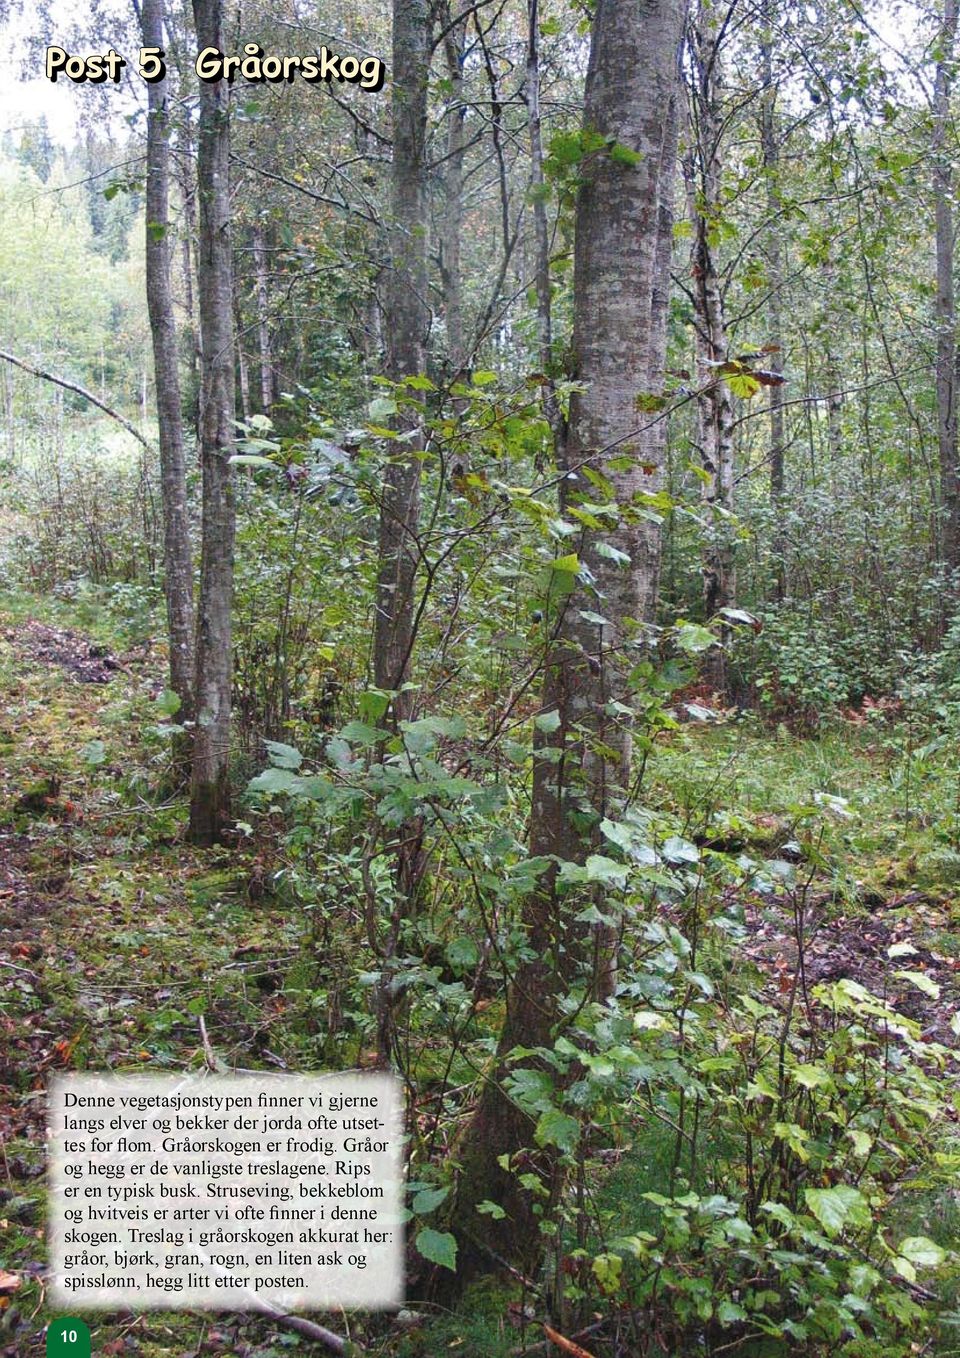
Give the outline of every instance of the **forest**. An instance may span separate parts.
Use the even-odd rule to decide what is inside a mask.
[[[895,1358],[960,1355],[960,542],[958,0],[392,0],[392,4],[123,0],[78,9],[0,0],[9,81],[27,81],[0,110],[0,1355],[50,1358],[46,1088],[59,1073],[393,1072],[404,1094],[405,1304],[385,1311],[93,1311],[93,1355],[268,1358],[299,1354],[607,1358]]]

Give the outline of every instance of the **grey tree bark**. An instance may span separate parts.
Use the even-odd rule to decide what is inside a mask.
[[[384,331],[387,375],[395,382],[425,373],[431,315],[428,303],[428,244],[426,151],[427,95],[431,53],[431,6],[428,0],[394,0],[393,11],[391,223],[389,229],[389,257],[384,302]],[[412,693],[402,689],[409,676],[415,637],[415,597],[418,563],[423,425],[417,392],[411,389],[412,405],[399,413],[394,423],[406,436],[385,469],[380,501],[373,677],[378,688],[393,692],[391,715],[395,724],[408,718],[413,710]],[[422,822],[416,818],[398,829],[394,854],[398,900],[380,959],[381,974],[376,996],[378,1061],[385,1066],[392,1060],[394,1033],[392,971],[402,915],[414,911],[426,865]]]
[[[170,152],[167,79],[148,84],[145,271],[147,301],[153,347],[160,457],[164,544],[164,586],[168,632],[170,688],[180,698],[179,722],[194,721],[194,669],[195,661],[193,564],[186,490],[186,470],[179,365],[179,347],[171,280],[171,245],[169,208]],[[143,46],[163,48],[164,0],[143,0],[141,14]],[[181,749],[177,763],[182,764],[186,752]]]
[[[560,891],[556,859],[583,863],[598,843],[600,818],[617,814],[628,793],[632,730],[623,710],[629,700],[628,675],[643,648],[644,625],[652,616],[658,585],[659,529],[643,512],[643,496],[661,488],[664,417],[637,414],[638,393],[655,397],[662,391],[680,89],[678,59],[684,0],[648,0],[630,5],[598,0],[585,95],[584,125],[637,153],[636,159],[598,155],[585,167],[577,206],[574,293],[574,375],[585,387],[572,401],[560,509],[567,515],[598,495],[597,472],[605,479],[612,517],[601,527],[584,527],[578,543],[579,572],[545,602],[547,641],[541,711],[556,715],[536,737],[530,852],[553,860],[522,912],[528,947],[508,986],[506,1017],[491,1077],[485,1082],[476,1114],[456,1150],[460,1176],[448,1219],[460,1243],[457,1286],[501,1259],[528,1271],[535,1267],[542,1245],[535,1199],[499,1161],[522,1155],[525,1169],[536,1167],[550,1200],[562,1192],[566,1171],[554,1147],[532,1152],[534,1122],[503,1087],[514,1047],[552,1046],[564,1025],[563,1001],[573,992],[600,998],[611,988],[614,941],[606,927],[595,930],[576,921],[585,902]],[[489,1197],[507,1213],[501,1222],[477,1216],[476,1204]]]
[[[201,576],[197,634],[196,713],[189,833],[193,843],[212,843],[220,839],[228,821],[230,806],[228,769],[231,707],[233,560],[235,527],[234,473],[230,462],[234,439],[235,392],[229,161],[229,85],[222,81],[200,82],[197,159],[200,218],[197,274],[202,353],[200,413],[200,449],[203,479]],[[224,49],[222,0],[193,0],[198,46]]]
[[[444,15],[444,52],[450,86],[446,151],[444,161],[444,215],[440,233],[440,270],[443,298],[447,360],[452,380],[464,381],[465,348],[463,318],[461,247],[463,212],[463,178],[465,147],[464,127],[466,110],[463,101],[463,61],[466,21],[457,21],[465,0],[453,0]]]
[[[780,221],[780,146],[777,122],[777,89],[773,68],[773,40],[769,31],[764,34],[761,46],[761,68],[763,87],[760,106],[761,124],[761,143],[764,171],[768,222],[765,245],[768,279],[767,331],[772,349],[770,369],[779,374],[783,369],[783,331],[782,316],[784,272]],[[787,592],[786,541],[782,526],[785,509],[785,429],[782,386],[774,386],[769,389],[770,424],[769,478],[771,511],[773,516],[772,546],[775,596],[781,600]],[[765,17],[772,23],[772,12]]]
[[[387,373],[395,381],[424,373],[429,329],[425,145],[430,54],[430,6],[427,0],[394,0],[392,59],[393,150],[391,184],[390,262],[385,291],[385,330]],[[374,651],[374,679],[379,688],[398,691],[407,678],[412,649],[420,498],[422,431],[417,413],[406,412],[398,422],[410,436],[387,466],[381,495]],[[409,694],[399,694],[392,705],[395,718],[400,719],[410,711]]]

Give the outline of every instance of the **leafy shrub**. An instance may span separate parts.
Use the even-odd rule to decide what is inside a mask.
[[[850,978],[808,988],[804,979],[806,888],[788,863],[757,864],[698,849],[651,819],[633,814],[624,825],[607,825],[607,837],[633,865],[598,858],[565,877],[602,876],[609,893],[603,911],[645,916],[613,1002],[580,1010],[552,1049],[516,1052],[510,1093],[535,1118],[535,1141],[566,1155],[582,1189],[584,1165],[606,1159],[612,1141],[625,1155],[597,1209],[571,1202],[559,1225],[544,1208],[544,1232],[579,1243],[557,1250],[557,1284],[571,1305],[597,1306],[596,1293],[637,1317],[630,1351],[641,1357],[666,1353],[779,1353],[789,1343],[818,1358],[844,1353],[899,1358],[909,1337],[929,1336],[937,1326],[923,1282],[950,1259],[945,1247],[927,1236],[908,1205],[918,1188],[944,1196],[953,1180],[952,1098],[941,1077],[952,1053],[921,1036],[921,1026]],[[729,970],[729,941],[743,935],[730,891],[762,891],[792,924],[799,951],[757,994],[756,972]],[[529,1158],[517,1157],[521,1182],[538,1192]],[[585,1212],[594,1238],[585,1243]]]

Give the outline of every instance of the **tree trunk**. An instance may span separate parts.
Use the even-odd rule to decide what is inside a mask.
[[[170,687],[180,700],[178,719],[180,723],[194,721],[194,672],[195,654],[192,553],[187,503],[183,421],[180,390],[178,340],[171,281],[171,250],[169,204],[170,166],[167,85],[166,79],[148,85],[147,169],[146,174],[146,291],[153,349],[160,456],[164,538],[164,585],[168,631]],[[163,48],[164,0],[143,0],[141,15],[143,46]],[[181,748],[176,763],[183,764],[187,753]]]
[[[546,382],[543,388],[544,412],[551,429],[556,457],[561,457],[565,433],[564,419],[557,398],[553,371],[552,296],[550,273],[550,245],[546,201],[547,193],[544,174],[540,93],[539,29],[539,0],[528,0],[528,43],[526,77],[526,98],[528,114],[531,169],[531,185],[535,248],[535,276],[539,363]]]
[[[184,407],[188,420],[199,435],[199,402],[202,358],[200,333],[196,310],[195,268],[197,260],[197,246],[195,152],[192,129],[188,120],[180,120],[177,133],[173,166],[182,206],[180,277],[181,295],[184,318],[181,339],[181,356],[188,372]]]
[[[428,0],[393,0],[392,164],[389,258],[384,310],[387,374],[395,382],[425,373],[430,322],[427,262],[427,185],[425,155],[428,85],[431,50],[431,7]],[[414,639],[421,481],[420,453],[424,445],[418,392],[407,392],[417,403],[399,413],[394,424],[408,435],[386,467],[380,503],[373,677],[378,688],[392,692],[391,713],[394,724],[410,718],[414,707],[410,690],[400,692],[409,677]],[[389,933],[395,942],[403,912],[414,913],[426,865],[422,821],[417,817],[398,828],[394,858],[399,903]],[[393,945],[385,944],[381,957],[381,979],[377,994],[377,1047],[380,1064],[388,1065],[393,1057]]]
[[[388,375],[395,381],[424,373],[430,318],[428,305],[425,142],[430,51],[430,6],[427,0],[394,0],[392,86],[393,144],[389,270],[385,297],[385,322]],[[386,468],[380,506],[377,592],[374,649],[375,685],[386,690],[399,690],[407,677],[412,648],[420,498],[421,465],[417,455],[422,449],[421,420],[407,411],[397,421],[411,435]],[[398,694],[392,706],[395,720],[410,713],[410,694]]]
[[[239,297],[234,297],[234,320],[236,343],[237,378],[240,400],[240,415],[243,422],[248,423],[252,413],[250,394],[250,384],[249,367],[244,342],[244,330],[242,309]]]
[[[728,361],[728,350],[723,289],[712,248],[711,235],[722,212],[720,147],[722,130],[720,47],[722,40],[718,11],[702,0],[690,28],[688,41],[692,67],[691,114],[693,133],[689,162],[690,195],[694,242],[691,256],[698,369],[697,428],[699,453],[705,476],[700,487],[705,523],[702,562],[704,618],[707,623],[736,601],[734,538],[731,521],[734,487],[733,405],[728,385],[717,376],[716,364]],[[730,628],[721,626],[721,646],[709,649],[704,660],[704,678],[718,694],[728,697],[727,656]]]
[[[0,374],[0,384],[2,384],[2,402],[4,413],[7,454],[12,463],[16,453],[16,443],[14,401],[14,382],[13,377],[5,367]]]
[[[275,401],[275,379],[269,321],[269,300],[266,244],[262,225],[258,223],[253,228],[253,256],[255,268],[257,320],[258,333],[261,409],[266,414]]]
[[[586,466],[606,477],[610,502],[619,511],[616,526],[584,529],[578,543],[579,573],[555,572],[555,587],[543,604],[548,634],[542,712],[554,714],[549,730],[536,732],[530,854],[583,864],[598,843],[600,818],[619,814],[629,783],[632,732],[622,712],[637,640],[656,603],[660,532],[650,521],[630,512],[661,485],[663,417],[637,416],[637,393],[655,398],[662,388],[679,87],[677,58],[683,15],[683,0],[651,0],[634,6],[598,0],[586,87],[584,125],[637,153],[636,161],[598,155],[585,170],[577,208],[574,295],[575,376],[585,389],[572,399],[560,512],[568,514],[599,493],[583,471]],[[564,1025],[564,1000],[577,991],[587,1000],[610,992],[614,944],[609,928],[578,923],[585,897],[562,889],[555,860],[523,906],[528,948],[508,987],[507,1013],[493,1072],[483,1087],[479,1107],[456,1152],[461,1171],[449,1218],[461,1246],[456,1287],[501,1259],[531,1272],[542,1249],[538,1203],[555,1202],[563,1188],[567,1167],[550,1144],[531,1154],[535,1121],[503,1088],[514,1047],[552,1047]],[[540,1174],[546,1197],[535,1198],[500,1161]],[[489,1197],[507,1213],[502,1222],[477,1216],[475,1205]]]
[[[452,25],[445,35],[443,44],[450,88],[446,153],[444,163],[444,216],[440,235],[440,270],[443,296],[447,359],[451,381],[463,381],[465,356],[462,302],[461,244],[463,209],[463,171],[465,147],[464,133],[463,74],[462,68],[466,22],[452,22],[463,6],[463,0],[452,0],[453,13],[447,12],[444,17],[444,26]]]
[[[782,294],[784,282],[783,251],[781,242],[779,145],[776,116],[777,88],[774,81],[772,37],[769,31],[764,36],[761,49],[763,92],[761,100],[761,141],[766,191],[767,226],[765,248],[768,278],[767,330],[772,351],[769,368],[778,374],[783,372]],[[785,431],[782,386],[769,387],[770,428],[769,475],[771,509],[773,518],[771,548],[773,559],[775,596],[782,600],[787,592],[786,543],[783,531],[783,518],[785,510]],[[772,25],[773,15],[769,14],[766,19]]]
[[[200,207],[198,290],[202,353],[202,379],[200,409],[200,447],[203,482],[201,575],[197,647],[197,709],[190,814],[190,839],[196,843],[209,844],[221,838],[230,810],[228,770],[231,702],[233,557],[235,526],[234,474],[230,462],[234,438],[235,386],[229,176],[229,84],[221,80],[200,83],[197,163]],[[222,0],[193,0],[198,46],[224,49]]]
[[[957,0],[944,0],[933,100],[932,156],[936,246],[936,318],[937,340],[936,376],[941,508],[941,562],[950,571],[960,566],[960,478],[957,465],[957,337],[953,271],[954,263],[953,160],[945,139],[951,127],[950,103],[954,54],[958,15]]]

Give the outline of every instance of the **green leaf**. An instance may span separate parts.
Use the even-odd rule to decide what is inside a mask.
[[[91,766],[97,766],[105,762],[106,758],[106,749],[104,741],[97,739],[88,742],[82,747],[81,756],[86,763]]]
[[[550,562],[550,569],[554,572],[575,575],[580,571],[580,563],[577,554],[569,554],[562,557],[556,558]]]
[[[534,718],[534,725],[540,730],[547,733],[555,732],[559,727],[561,723],[560,712],[556,709],[540,714]]]
[[[743,1307],[729,1300],[722,1300],[717,1308],[717,1319],[721,1325],[728,1325],[747,1320],[748,1316]]]
[[[887,956],[891,959],[909,955],[916,955],[919,950],[910,943],[902,942],[890,946],[887,950]]]
[[[447,946],[446,953],[448,961],[453,968],[458,971],[467,970],[476,966],[479,960],[479,950],[475,941],[470,938],[463,937],[452,940]]]
[[[643,154],[619,142],[609,148],[609,157],[615,163],[630,167],[635,167],[643,161]]]
[[[629,869],[626,865],[601,855],[590,855],[585,864],[581,865],[568,861],[561,864],[559,879],[565,884],[597,884],[621,887],[626,883]]]
[[[668,862],[675,863],[685,862],[698,863],[700,856],[700,851],[696,845],[678,836],[672,836],[664,842],[662,849],[663,856]]]
[[[631,562],[630,555],[604,541],[600,541],[595,544],[594,549],[597,555],[606,559],[613,561],[616,565],[629,566]]]
[[[265,457],[255,454],[233,454],[229,460],[231,465],[265,468],[276,472],[281,470],[277,463]]]
[[[476,1210],[482,1214],[491,1216],[495,1220],[500,1220],[505,1218],[506,1214],[503,1208],[498,1204],[489,1200],[485,1200],[477,1205]]]
[[[281,742],[265,740],[264,743],[272,765],[278,768],[296,770],[302,765],[303,757],[297,749]]]
[[[288,769],[272,767],[267,769],[249,782],[247,788],[248,792],[259,792],[269,794],[294,791],[300,783],[300,778]]]
[[[793,1080],[804,1088],[811,1089],[831,1084],[831,1078],[829,1074],[824,1068],[810,1064],[800,1064],[790,1072]]]
[[[727,384],[734,395],[742,399],[750,399],[761,390],[761,383],[749,372],[732,373],[726,377]]]
[[[853,1293],[860,1297],[867,1297],[875,1286],[882,1281],[882,1275],[873,1266],[863,1263],[852,1265],[849,1274],[849,1285]]]
[[[915,1283],[917,1278],[916,1270],[913,1264],[903,1256],[898,1255],[893,1258],[892,1263],[894,1270],[907,1281],[911,1283]]]
[[[865,1156],[870,1153],[873,1143],[872,1137],[866,1131],[856,1128],[848,1128],[845,1134],[850,1139],[853,1144],[853,1153],[858,1156]]]
[[[858,1190],[847,1184],[825,1189],[805,1189],[804,1194],[807,1206],[829,1236],[836,1235],[847,1223],[858,1228],[870,1225],[871,1215],[867,1201]]]
[[[359,699],[359,710],[361,718],[366,722],[376,722],[387,710],[390,700],[390,693],[381,689],[371,688],[361,693]]]
[[[940,997],[941,987],[923,972],[899,970],[892,973],[899,978],[908,981],[923,993],[935,1000]]]
[[[359,721],[352,721],[343,727],[339,733],[340,737],[346,741],[364,746],[371,746],[389,737],[390,733],[382,729],[376,728]]]
[[[451,1190],[450,1185],[444,1187],[430,1188],[422,1190],[415,1195],[412,1202],[412,1210],[419,1215],[425,1215],[436,1209],[448,1196]]]
[[[376,397],[368,404],[368,414],[371,421],[378,423],[396,414],[398,409],[396,400],[384,397]]]
[[[179,696],[172,689],[164,689],[155,701],[155,706],[163,716],[173,717],[179,710],[182,704]]]
[[[761,1205],[761,1210],[766,1212],[788,1229],[792,1229],[796,1223],[796,1219],[793,1213],[783,1203],[768,1201]]]
[[[554,1086],[553,1081],[548,1072],[521,1067],[511,1072],[508,1083],[510,1096],[528,1112],[536,1111],[540,1112],[553,1108]]]
[[[898,1252],[912,1263],[922,1268],[936,1268],[943,1264],[946,1258],[946,1252],[937,1244],[926,1236],[905,1238],[900,1244]]]
[[[451,1271],[456,1271],[457,1243],[453,1234],[438,1232],[427,1227],[419,1232],[415,1240],[416,1250],[427,1260]]]
[[[588,856],[585,866],[588,882],[605,885],[622,886],[626,883],[628,872],[627,865],[597,854]]]
[[[711,631],[701,625],[687,622],[679,623],[676,630],[677,646],[686,653],[694,655],[699,654],[717,644],[717,639]]]
[[[550,1144],[558,1146],[560,1150],[570,1153],[575,1149],[580,1137],[580,1125],[578,1120],[556,1108],[551,1108],[540,1115],[534,1134],[537,1145],[544,1146]]]

